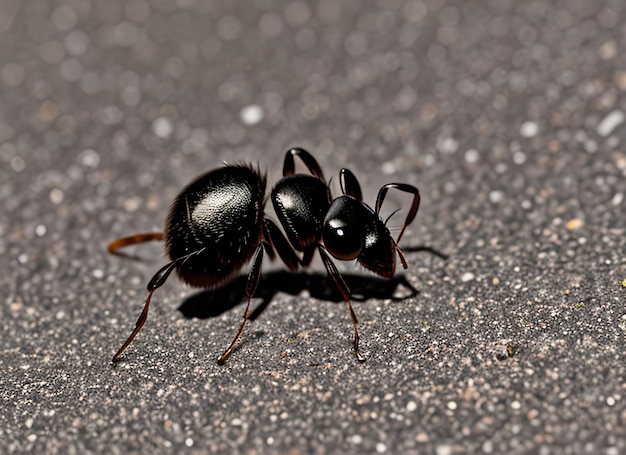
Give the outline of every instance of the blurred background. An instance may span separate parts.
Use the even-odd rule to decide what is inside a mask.
[[[247,2],[186,0],[0,0],[0,383],[0,452],[186,452],[368,453],[621,453],[625,451],[624,348],[626,154],[623,149],[626,116],[625,7],[621,1],[408,0],[352,1],[251,0]],[[267,307],[247,331],[227,367],[214,364],[240,322],[242,280],[217,295],[190,290],[173,279],[157,294],[147,325],[116,369],[107,362],[132,328],[145,297],[145,284],[162,263],[160,246],[145,246],[150,261],[127,261],[106,255],[107,242],[130,233],[162,230],[170,201],[192,177],[226,163],[252,162],[269,171],[269,186],[279,179],[285,150],[303,146],[319,160],[337,195],[337,172],[347,166],[357,175],[370,204],[382,184],[397,180],[420,187],[423,206],[402,242],[411,266],[389,287],[349,265],[342,267],[363,297],[356,307],[367,364],[358,365],[352,355],[350,318],[320,268],[298,278],[272,271],[265,281]],[[404,196],[390,193],[389,212],[408,207]]]

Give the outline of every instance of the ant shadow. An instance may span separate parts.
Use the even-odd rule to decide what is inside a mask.
[[[282,271],[271,271],[262,275],[258,288],[254,296],[255,300],[261,299],[260,303],[253,308],[248,319],[252,321],[259,317],[268,306],[279,291],[296,297],[304,290],[308,290],[312,298],[338,303],[344,301],[343,296],[327,273],[309,273]],[[185,299],[178,309],[186,318],[208,319],[217,317],[247,300],[246,292],[247,275],[241,275],[218,288],[198,292]],[[419,291],[409,282],[404,274],[399,274],[389,279],[380,278],[376,276],[341,273],[351,292],[353,302],[362,302],[370,299],[389,300],[399,302],[418,295]],[[447,256],[430,247],[402,248],[407,252],[425,251],[445,260]]]

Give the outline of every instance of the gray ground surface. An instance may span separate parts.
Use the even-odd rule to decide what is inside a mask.
[[[625,329],[626,124],[625,6],[619,1],[464,1],[444,0],[359,2],[254,0],[250,2],[142,0],[96,2],[4,0],[0,2],[0,452],[75,453],[183,452],[310,453],[626,453]],[[419,186],[424,199],[418,218],[402,241],[411,266],[389,285],[348,265],[343,268],[356,295],[365,365],[353,358],[349,313],[319,266],[296,276],[268,266],[260,295],[269,304],[249,327],[227,366],[215,362],[236,331],[243,311],[241,279],[218,293],[203,293],[172,279],[155,295],[148,323],[116,368],[109,359],[131,331],[146,295],[145,284],[163,262],[158,244],[137,251],[150,259],[137,262],[105,254],[107,242],[126,234],[162,229],[170,200],[192,177],[225,161],[257,161],[276,182],[285,150],[294,144],[309,148],[329,176],[348,166],[359,176],[369,202],[385,182],[402,181]],[[407,199],[395,194],[389,198],[389,211],[408,204]]]

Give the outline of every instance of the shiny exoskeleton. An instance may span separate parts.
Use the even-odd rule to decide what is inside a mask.
[[[108,251],[115,254],[122,247],[152,240],[165,240],[167,254],[171,261],[159,270],[149,282],[146,302],[134,330],[112,359],[117,362],[145,323],[152,295],[156,289],[163,285],[174,270],[183,281],[193,286],[209,288],[217,287],[233,277],[248,262],[252,260],[246,287],[248,299],[241,326],[227,349],[218,359],[218,363],[224,363],[243,332],[249,316],[250,303],[258,286],[264,252],[274,259],[276,253],[291,271],[309,266],[317,250],[326,268],[348,305],[354,328],[354,349],[359,362],[366,359],[360,354],[357,320],[351,305],[350,290],[331,259],[356,260],[365,268],[385,278],[393,277],[395,270],[397,252],[404,269],[408,264],[397,244],[408,225],[415,219],[420,201],[419,190],[410,184],[390,183],[380,188],[374,209],[363,202],[360,186],[354,174],[346,168],[340,171],[341,196],[333,199],[319,164],[309,153],[299,147],[286,152],[283,169],[283,177],[271,191],[271,200],[285,235],[274,221],[264,215],[266,176],[250,165],[229,165],[202,175],[186,187],[176,198],[170,210],[164,233],[145,233],[122,238],[110,243]],[[396,189],[414,196],[398,238],[394,240],[379,214],[388,189]],[[311,174],[295,174],[295,157],[299,158]]]

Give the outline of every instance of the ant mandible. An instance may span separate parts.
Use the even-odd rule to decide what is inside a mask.
[[[165,250],[171,261],[160,269],[147,284],[148,296],[132,333],[114,356],[111,362],[116,363],[144,325],[153,293],[164,284],[174,270],[185,283],[196,287],[215,288],[230,280],[248,261],[252,260],[246,286],[247,302],[242,323],[229,346],[218,359],[218,364],[224,364],[244,330],[249,315],[250,303],[258,286],[264,252],[273,260],[277,254],[290,271],[310,265],[316,251],[347,304],[354,328],[354,350],[358,361],[365,361],[359,350],[357,319],[351,304],[351,292],[330,257],[345,261],[356,259],[363,267],[384,278],[391,278],[395,273],[396,251],[404,269],[408,264],[398,244],[408,226],[415,219],[420,203],[420,194],[416,187],[402,183],[390,183],[380,187],[374,209],[363,202],[360,186],[354,174],[345,168],[339,172],[342,196],[332,199],[329,187],[315,158],[302,148],[291,148],[285,155],[282,178],[271,191],[271,200],[286,237],[274,221],[264,216],[266,176],[248,164],[225,166],[202,175],[188,185],[175,199],[169,213],[164,233],[142,233],[118,239],[108,245],[108,253],[117,254],[120,248],[153,240],[165,241]],[[398,237],[395,241],[378,213],[390,188],[412,194],[412,203]],[[311,175],[295,173],[295,156],[300,159]]]

